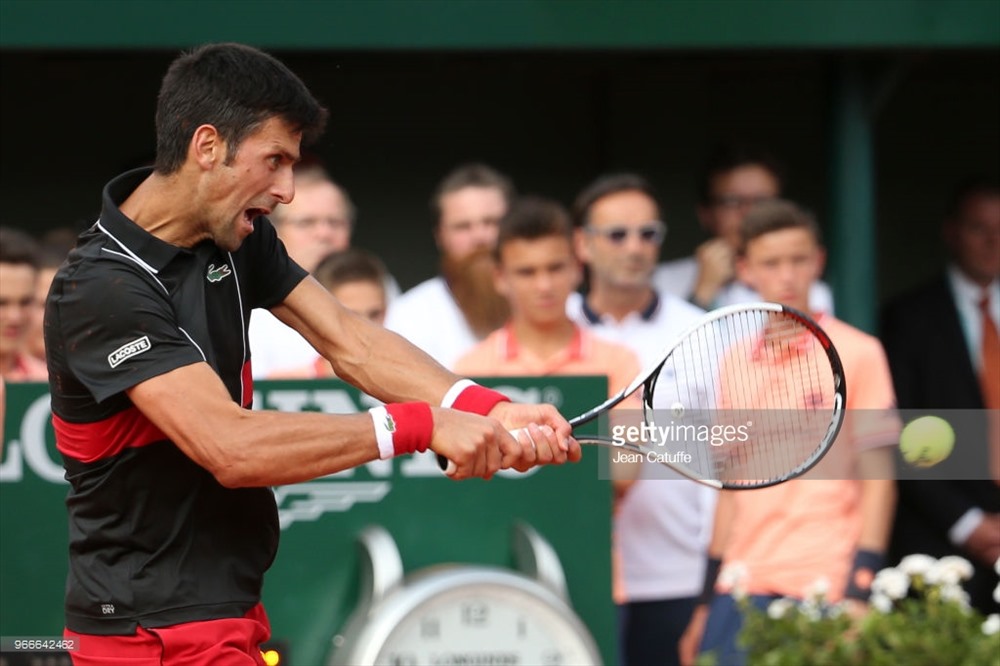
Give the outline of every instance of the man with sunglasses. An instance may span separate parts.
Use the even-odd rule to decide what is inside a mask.
[[[756,292],[736,278],[735,261],[743,220],[749,210],[756,204],[776,199],[782,195],[784,183],[783,168],[769,153],[753,145],[734,144],[721,146],[714,151],[703,171],[699,186],[698,221],[711,237],[696,248],[694,255],[660,264],[653,279],[658,289],[687,299],[692,303],[705,309],[758,300]],[[833,297],[828,285],[821,281],[815,281],[810,292],[810,310],[833,314]]]
[[[663,479],[664,469],[658,465],[655,475],[648,469],[639,469],[635,480],[615,479],[616,507],[614,522],[614,596],[619,612],[619,664],[679,664],[678,641],[694,609],[704,575],[704,551],[710,535],[716,491],[683,479]],[[644,367],[658,360],[661,347],[695,323],[704,312],[681,298],[653,288],[652,278],[666,230],[654,192],[642,175],[623,173],[599,177],[579,194],[573,206],[576,252],[589,271],[589,289],[584,298],[571,301],[568,308],[571,318],[601,337],[629,346],[639,357]],[[673,399],[665,395],[666,401],[656,407],[671,406]],[[694,395],[698,387],[690,387],[688,393]]]

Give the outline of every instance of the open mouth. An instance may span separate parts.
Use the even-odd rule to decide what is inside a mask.
[[[266,216],[269,212],[268,210],[261,208],[249,208],[244,211],[244,218],[247,223],[252,225],[253,221],[257,218],[262,216]]]

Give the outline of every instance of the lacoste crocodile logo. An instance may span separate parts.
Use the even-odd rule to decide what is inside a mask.
[[[208,271],[206,277],[209,282],[218,282],[231,275],[231,271],[228,265],[224,264],[217,269],[214,264],[209,264]]]

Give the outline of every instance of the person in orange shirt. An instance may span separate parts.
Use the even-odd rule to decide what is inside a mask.
[[[569,215],[561,205],[553,201],[535,197],[527,197],[517,201],[500,222],[495,256],[497,261],[495,284],[498,291],[506,297],[510,305],[511,317],[505,325],[491,334],[457,361],[456,371],[468,375],[608,375],[609,396],[624,387],[640,372],[639,360],[629,348],[602,339],[575,324],[567,315],[566,301],[579,285],[582,271],[573,249],[573,227]]]
[[[814,314],[837,348],[845,370],[848,417],[831,452],[807,477],[764,489],[720,493],[709,551],[710,569],[717,574],[722,564],[745,572],[738,586],[756,607],[764,607],[777,597],[804,598],[815,585],[825,589],[826,599],[834,603],[848,598],[851,613],[863,613],[871,580],[884,561],[895,503],[891,445],[898,443],[900,422],[893,410],[895,402],[892,381],[884,351],[877,339],[828,315]],[[821,273],[824,261],[817,225],[811,215],[789,202],[780,200],[757,204],[745,218],[737,266],[740,278],[757,290],[762,298],[808,312],[810,287]],[[706,576],[706,589],[681,642],[682,661],[692,664],[698,651],[714,651],[719,664],[744,664],[747,656],[736,644],[743,618],[734,600],[732,580],[716,584],[714,575]],[[803,409],[818,396],[804,394],[799,405],[797,391],[770,391],[770,395],[789,395],[790,405],[764,404],[761,408]],[[754,363],[772,363],[775,358],[750,357]],[[749,396],[759,387],[739,387]]]

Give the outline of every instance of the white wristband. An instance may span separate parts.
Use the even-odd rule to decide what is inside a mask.
[[[476,383],[469,379],[463,379],[456,382],[446,393],[441,402],[441,407],[447,408],[451,408],[455,401],[464,390],[471,386],[477,385]]]
[[[384,406],[370,408],[369,412],[373,421],[380,459],[389,459],[394,457],[395,451],[393,440],[393,434],[395,430],[395,424]]]

